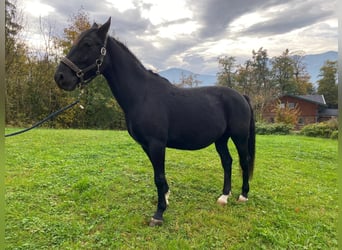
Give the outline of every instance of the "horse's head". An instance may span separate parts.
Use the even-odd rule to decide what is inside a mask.
[[[90,81],[99,74],[103,72],[104,67],[103,63],[106,53],[107,34],[110,26],[111,17],[107,22],[99,27],[95,22],[89,30],[83,32],[78,38],[66,57],[62,58],[60,63],[57,68],[54,78],[58,86],[63,89],[69,91],[75,90],[76,86],[85,84]]]

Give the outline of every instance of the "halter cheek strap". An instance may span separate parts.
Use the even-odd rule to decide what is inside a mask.
[[[100,69],[100,68],[103,63],[104,58],[107,52],[106,50],[107,36],[106,38],[103,46],[101,49],[99,58],[95,60],[95,63],[83,69],[81,69],[69,59],[67,57],[63,57],[60,62],[62,62],[75,72],[76,76],[80,79],[80,85],[83,86],[90,82],[92,80],[98,75],[101,74]],[[85,80],[83,75],[96,68],[96,74],[92,76]]]

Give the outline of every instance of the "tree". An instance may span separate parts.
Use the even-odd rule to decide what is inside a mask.
[[[6,0],[5,3],[5,69],[6,73],[5,78],[6,83],[5,108],[6,115],[5,120],[7,124],[17,125],[16,122],[21,118],[25,118],[25,110],[26,106],[25,99],[25,94],[26,88],[25,81],[28,74],[26,65],[27,57],[27,49],[24,43],[20,41],[19,36],[22,27],[19,23],[20,18],[15,5],[12,1]]]
[[[221,69],[221,70],[217,75],[217,85],[222,86],[226,86],[232,88],[234,87],[234,75],[235,75],[234,71],[236,67],[235,63],[236,61],[235,57],[229,57],[225,56],[223,57],[219,57],[218,60],[219,66]]]
[[[286,124],[293,125],[293,126],[297,124],[299,116],[300,116],[301,112],[297,104],[296,105],[293,109],[293,107],[289,107],[288,103],[281,105],[281,101],[279,100],[275,106],[274,110],[272,111],[276,113],[275,118],[275,122],[278,123],[282,123]]]
[[[302,95],[313,94],[315,91],[313,85],[310,81],[310,76],[306,70],[306,66],[303,61],[304,56],[304,52],[298,51],[290,54],[293,62],[294,73],[294,77],[296,85],[297,93],[298,95]]]
[[[180,83],[176,84],[176,86],[181,87],[190,87],[190,88],[194,87],[198,87],[198,86],[201,82],[202,81],[198,80],[196,75],[195,74],[191,74],[187,76],[182,72],[181,74]]]
[[[318,81],[318,88],[317,90],[318,94],[324,95],[328,107],[333,108],[337,108],[338,106],[338,95],[337,74],[337,61],[331,61],[329,60],[325,62],[325,64],[321,67],[320,71],[320,75],[321,79],[319,80]]]
[[[293,62],[290,56],[289,55],[289,51],[290,50],[286,49],[281,56],[275,57],[273,58],[271,63],[272,65],[272,77],[275,85],[279,90],[279,95],[281,96],[287,94],[295,94],[296,92],[296,86],[294,76],[294,67]]]
[[[17,37],[22,28],[22,26],[17,22],[18,17],[16,7],[10,0],[5,0],[5,49],[6,57],[10,55],[10,53],[14,50],[16,43]]]
[[[269,59],[268,55],[267,50],[261,47],[258,51],[252,51],[253,56],[252,57],[251,68],[252,66],[252,74],[253,94],[252,99],[254,104],[254,108],[257,120],[261,120],[263,111],[266,105],[272,100],[273,100],[277,93],[277,89],[274,85],[274,83],[271,79],[271,73],[269,67]]]
[[[237,66],[234,57],[223,57],[219,58],[219,65],[221,65],[221,71],[218,75],[218,85],[224,86],[228,86],[237,90],[243,94],[247,95],[251,98],[254,108],[256,119],[261,118],[264,107],[268,102],[274,98],[275,94],[275,88],[272,86],[271,75],[269,68],[269,59],[266,49],[261,48],[257,51],[252,50],[252,60],[247,60],[245,64]]]
[[[310,76],[307,74],[305,66],[302,62],[303,55],[298,54],[292,55],[287,48],[281,55],[273,58],[271,62],[272,66],[271,73],[272,71],[272,80],[274,83],[274,87],[276,87],[279,91],[278,95],[281,96],[288,94],[293,95],[302,95],[309,94],[313,92],[313,85],[309,82]]]
[[[64,38],[60,39],[59,40],[59,46],[63,48],[63,53],[66,54],[70,49],[72,45],[75,41],[78,36],[84,31],[90,28],[91,26],[89,15],[82,7],[77,13],[72,15],[69,20],[69,25],[68,27],[64,29]]]
[[[253,77],[253,73],[252,62],[251,60],[247,60],[243,65],[239,65],[237,68],[235,75],[236,85],[236,89],[240,92],[251,97],[253,94],[254,93],[252,81]]]

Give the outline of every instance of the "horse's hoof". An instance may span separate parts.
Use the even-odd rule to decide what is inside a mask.
[[[240,195],[237,201],[241,203],[247,202],[248,200],[248,198],[247,198],[242,195]]]
[[[225,206],[228,202],[228,197],[229,199],[232,195],[231,191],[228,195],[222,195],[218,198],[217,203],[220,205]]]
[[[161,226],[163,224],[163,220],[159,220],[152,217],[150,222],[149,225],[150,227]]]

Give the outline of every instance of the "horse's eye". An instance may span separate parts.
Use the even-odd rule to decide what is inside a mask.
[[[92,46],[91,45],[90,42],[86,42],[85,41],[84,46],[88,48]]]

